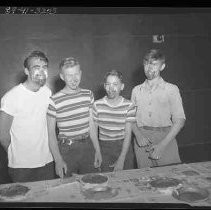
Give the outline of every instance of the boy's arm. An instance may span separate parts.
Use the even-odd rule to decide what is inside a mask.
[[[132,127],[132,123],[130,122],[126,122],[125,132],[125,136],[123,144],[121,154],[120,152],[120,157],[124,158],[124,160],[128,151],[129,145],[130,147],[131,139]]]
[[[168,93],[170,105],[171,113],[171,117],[173,125],[172,126],[169,132],[165,138],[157,145],[154,146],[154,150],[152,154],[152,157],[156,159],[159,159],[162,155],[162,154],[166,147],[172,140],[176,138],[176,137],[180,131],[184,126],[186,117],[185,116],[182,100],[179,89],[178,87],[174,85],[169,89],[169,93]]]
[[[0,111],[0,142],[4,149],[5,149],[6,153],[11,142],[10,130],[13,120],[13,116],[10,115],[3,111]]]
[[[171,117],[173,125],[172,126],[169,132],[166,137],[162,140],[161,144],[164,146],[165,146],[172,140],[173,140],[184,126],[185,122],[185,115],[182,100],[179,89],[178,87],[174,85],[169,91],[169,97],[171,113],[172,116]]]
[[[166,147],[169,143],[170,142],[174,139],[175,139],[177,135],[183,127],[185,123],[185,119],[181,118],[176,118],[173,120],[173,124],[169,132],[163,140],[157,145],[153,145],[151,149],[154,150],[151,155],[151,156],[153,159],[157,159],[161,158],[162,154]]]
[[[55,130],[56,126],[56,120],[55,118],[48,115],[47,116],[48,133],[49,141],[49,147],[55,161],[56,167],[56,174],[62,178],[63,178],[65,172],[66,173],[67,171],[67,167],[60,153],[57,141],[56,132]]]
[[[123,170],[124,166],[125,158],[127,154],[131,141],[132,124],[131,122],[126,122],[125,133],[125,137],[123,143],[121,152],[119,157],[117,161],[114,166],[114,171],[119,170]]]
[[[135,122],[134,124],[133,122],[132,128],[133,134],[134,132],[135,137],[139,143],[139,146],[145,146],[149,144],[149,142],[140,131],[137,125],[137,122]],[[139,92],[136,91],[141,88],[139,87],[138,89],[138,85],[137,87],[133,88],[131,95],[131,100],[136,107],[137,109],[138,107],[137,108],[138,104],[137,106],[136,94],[137,96]]]
[[[90,108],[90,116],[89,120],[90,132],[90,137],[92,142],[95,149],[95,167],[100,167],[102,160],[102,158],[100,148],[98,138],[98,129],[97,125],[94,121],[92,111]]]
[[[172,139],[173,141],[174,137],[175,139],[177,135],[184,126],[185,122],[185,119],[179,118],[173,120],[173,124],[170,131],[169,132],[166,137],[162,140],[161,145],[162,143],[165,147]]]

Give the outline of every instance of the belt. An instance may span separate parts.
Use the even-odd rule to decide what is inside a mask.
[[[139,127],[146,130],[157,131],[165,131],[163,132],[168,131],[171,126],[161,127],[156,127],[146,126],[142,126],[144,127]]]
[[[87,138],[90,136],[88,135],[82,135],[75,137],[67,137],[63,135],[62,136],[58,136],[59,141],[61,144],[65,144],[70,145],[73,143],[85,143]]]

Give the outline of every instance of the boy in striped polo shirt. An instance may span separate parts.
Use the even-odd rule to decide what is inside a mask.
[[[134,156],[131,144],[131,124],[135,121],[135,117],[136,109],[132,102],[126,99],[119,94],[123,90],[124,86],[122,79],[122,74],[115,70],[113,70],[105,75],[104,87],[106,91],[107,95],[100,99],[94,102],[93,109],[93,116],[95,123],[96,127],[99,128],[99,142],[101,150],[102,158],[101,170],[104,172],[116,170],[130,169],[134,169]]]
[[[90,115],[90,110],[92,107],[94,101],[94,97],[92,91],[85,89],[79,87],[82,71],[81,71],[79,62],[71,57],[69,58],[65,58],[60,64],[60,77],[65,83],[65,87],[51,97],[50,103],[47,116],[49,135],[49,142],[51,151],[55,160],[56,174],[62,178],[65,176],[67,177],[74,173],[80,174],[97,172],[96,168],[100,166],[102,159],[96,133],[94,130],[93,121]],[[59,130],[58,141],[57,143],[56,130],[56,124]]]

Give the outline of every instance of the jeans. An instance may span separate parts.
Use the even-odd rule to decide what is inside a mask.
[[[73,173],[79,174],[94,173],[99,171],[95,167],[94,169],[95,150],[91,141],[90,137],[87,138],[81,141],[74,141],[70,146],[66,143],[59,142],[59,149],[62,157],[65,162],[66,162],[67,166],[67,172],[66,177],[70,177]]]
[[[101,168],[102,172],[109,172],[113,171],[114,168],[109,166],[111,165],[115,162],[116,162],[121,152],[123,143],[123,140],[109,141],[102,141],[100,140],[99,142],[101,150],[102,158],[102,163]],[[134,154],[133,149],[131,143],[125,158],[124,167],[125,170],[134,169]]]

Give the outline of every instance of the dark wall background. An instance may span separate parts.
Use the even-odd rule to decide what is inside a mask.
[[[167,12],[163,14],[149,13],[151,14],[67,14],[45,15],[0,15],[0,98],[7,91],[15,85],[24,80],[23,67],[23,59],[33,50],[41,50],[45,52],[50,60],[48,85],[55,92],[62,88],[63,84],[58,77],[58,64],[62,58],[72,56],[79,59],[83,73],[81,86],[93,90],[96,100],[105,94],[102,88],[103,76],[108,70],[115,69],[122,71],[125,79],[125,89],[122,94],[127,98],[130,98],[132,88],[139,83],[144,81],[143,69],[141,64],[144,52],[149,48],[154,47],[159,47],[163,49],[167,57],[167,66],[163,74],[164,79],[179,86],[182,96],[187,119],[185,127],[178,136],[178,141],[182,158],[187,161],[202,160],[210,160],[211,128],[210,110],[211,100],[210,55],[211,49],[211,12],[198,12],[194,13],[190,12],[172,14]],[[165,41],[161,44],[156,44],[152,43],[152,34],[165,34]],[[0,151],[2,158],[0,158],[0,167],[5,167],[6,163],[5,155],[1,147]],[[192,151],[193,145],[197,149]]]

